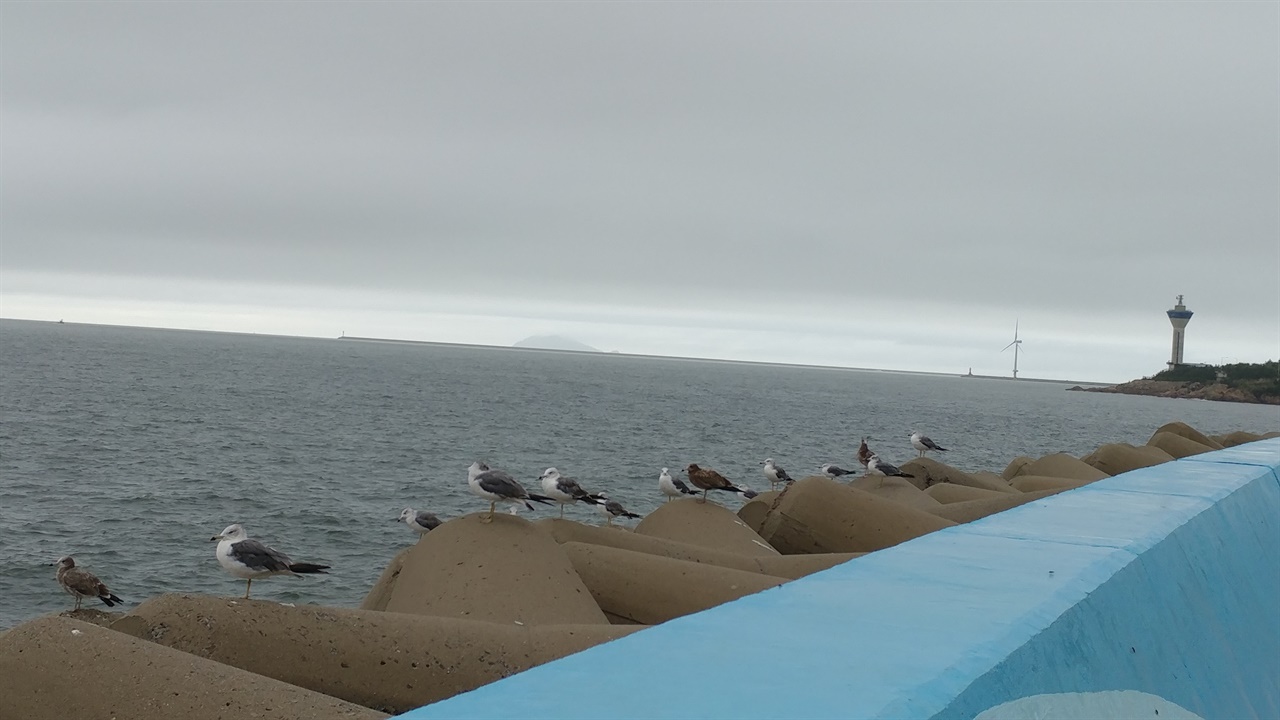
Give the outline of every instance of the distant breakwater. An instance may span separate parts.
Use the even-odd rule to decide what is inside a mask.
[[[1140,379],[1117,385],[1087,388],[1078,386],[1069,389],[1080,391],[1150,396],[1171,398],[1194,399],[1257,404],[1280,405],[1280,395],[1256,393],[1240,388],[1234,388],[1222,383],[1207,384],[1193,381],[1171,381]]]

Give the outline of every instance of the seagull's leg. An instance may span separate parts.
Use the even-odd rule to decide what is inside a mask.
[[[249,599],[251,586],[252,578],[247,578],[246,585],[246,591],[243,599]]]
[[[81,607],[82,599],[79,595],[75,595],[75,602],[74,611],[78,611]]]
[[[491,502],[491,506],[489,514],[481,517],[480,522],[488,524],[492,522],[496,507],[496,500],[495,502]]]
[[[560,518],[562,518],[563,520],[564,514],[565,504],[563,503],[559,503],[560,507]]]
[[[702,496],[702,498],[700,502],[705,504],[707,500],[707,494],[708,490],[704,489]]]

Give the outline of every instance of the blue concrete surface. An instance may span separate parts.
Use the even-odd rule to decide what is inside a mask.
[[[1036,694],[1128,690],[1160,696],[1206,718],[1280,717],[1280,613],[1275,612],[1280,586],[1280,438],[1126,473],[971,523],[937,532],[765,592],[657,626],[400,716],[410,720],[444,718],[970,718],[1001,703]]]

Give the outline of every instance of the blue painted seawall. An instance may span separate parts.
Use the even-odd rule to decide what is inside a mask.
[[[584,651],[400,716],[412,720],[447,718],[968,718],[1004,702],[1037,694],[1132,690],[1159,696],[1206,718],[1280,718],[1280,439],[1273,439],[1134,471],[875,553],[820,573]]]

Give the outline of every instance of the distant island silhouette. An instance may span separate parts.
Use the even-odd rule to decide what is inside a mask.
[[[568,337],[557,335],[533,335],[514,343],[512,347],[551,350],[587,352],[603,352],[596,348]]]

